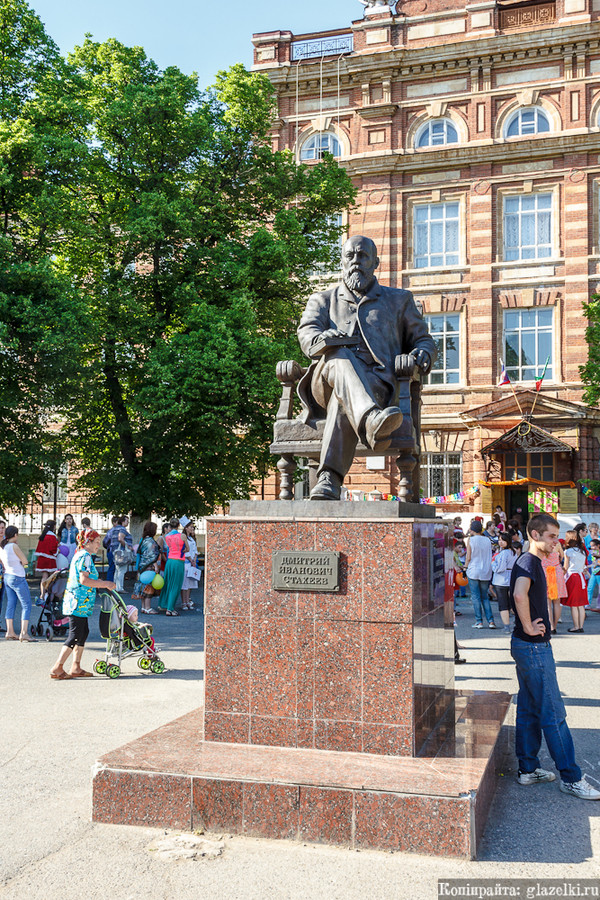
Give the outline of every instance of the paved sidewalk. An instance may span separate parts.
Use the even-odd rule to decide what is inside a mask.
[[[114,682],[105,677],[56,683],[47,677],[61,642],[26,645],[0,640],[0,685],[2,701],[0,744],[0,899],[5,900],[125,900],[146,897],[156,900],[265,900],[289,900],[436,898],[438,878],[600,877],[600,806],[560,794],[557,783],[527,787],[517,786],[512,757],[502,775],[478,862],[467,862],[371,851],[353,852],[344,849],[225,836],[224,855],[212,861],[163,861],[146,849],[157,834],[156,830],[92,824],[90,818],[92,765],[100,755],[198,706],[202,697],[202,615],[192,611],[177,618],[153,617],[155,636],[169,671],[159,677],[142,674],[133,659],[123,663],[124,674]],[[582,768],[600,783],[600,757],[597,727],[600,702],[600,615],[589,614],[584,635],[559,635],[553,643],[570,722]],[[472,630],[473,617],[468,600],[462,602],[457,634],[468,664],[456,668],[457,688],[514,690],[517,685],[507,637],[500,631]],[[96,613],[83,664],[89,669],[100,648]]]

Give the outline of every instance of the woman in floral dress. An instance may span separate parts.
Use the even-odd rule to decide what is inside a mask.
[[[144,584],[140,579],[141,574],[150,570],[159,571],[160,559],[160,548],[155,539],[157,528],[156,524],[149,521],[144,524],[142,539],[138,548],[139,561],[138,578],[134,586],[131,598],[133,601],[141,599],[143,612],[155,615],[156,611],[151,608],[151,599],[155,592],[150,584]]]

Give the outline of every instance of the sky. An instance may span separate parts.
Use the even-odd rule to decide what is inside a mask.
[[[240,61],[249,67],[252,62],[251,34],[265,31],[289,30],[296,34],[347,27],[352,20],[362,18],[363,8],[358,0],[221,0],[29,0],[30,5],[45,24],[47,32],[65,54],[82,42],[87,31],[99,42],[113,36],[128,46],[139,45],[162,69],[173,64],[188,74],[196,70],[201,88],[213,83],[216,72]]]

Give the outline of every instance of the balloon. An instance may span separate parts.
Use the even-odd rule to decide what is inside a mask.
[[[160,574],[156,574],[151,582],[152,586],[155,590],[161,590],[164,585],[164,578]]]
[[[59,553],[68,558],[69,556],[69,549],[65,546],[60,544],[59,549]]]
[[[147,570],[142,572],[139,577],[139,581],[143,584],[147,585],[152,583],[155,577],[156,573],[152,570]]]

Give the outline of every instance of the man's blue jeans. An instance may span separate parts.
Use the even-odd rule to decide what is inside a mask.
[[[482,623],[482,606],[488,623],[493,622],[493,615],[488,594],[489,581],[486,581],[468,578],[468,582],[475,616],[477,623]]]
[[[530,773],[540,766],[538,755],[543,734],[551,756],[564,782],[571,783],[581,780],[581,769],[576,765],[573,741],[566,720],[566,713],[557,682],[555,663],[550,642],[534,643],[526,642],[513,636],[511,642],[511,655],[515,661],[519,686],[517,702],[515,749],[521,772]]]

